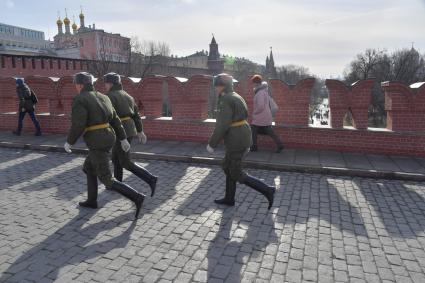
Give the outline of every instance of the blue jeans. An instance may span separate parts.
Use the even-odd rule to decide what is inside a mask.
[[[41,128],[39,122],[36,117],[34,111],[23,111],[25,112],[20,112],[19,115],[18,126],[17,133],[21,133],[21,132],[23,125],[23,120],[25,116],[26,113],[28,113],[36,129],[37,134],[38,133],[41,133]]]

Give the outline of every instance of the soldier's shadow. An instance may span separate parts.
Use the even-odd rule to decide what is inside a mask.
[[[158,176],[158,180],[155,194],[153,198],[150,197],[151,191],[149,185],[130,172],[124,169],[124,182],[129,184],[135,189],[146,194],[147,196],[144,203],[143,208],[146,211],[152,212],[157,209],[164,206],[170,200],[177,197],[177,189],[179,189],[182,183],[185,181],[183,177],[187,174],[190,169],[191,165],[187,164],[176,163],[160,161],[148,161],[136,160],[134,159],[135,162],[146,169],[154,175]]]
[[[281,223],[286,224],[293,224],[298,223],[305,224],[313,219],[317,229],[321,226],[331,228],[331,225],[342,232],[345,231],[357,236],[367,236],[367,232],[360,212],[352,203],[358,202],[351,193],[355,190],[346,190],[345,186],[352,180],[346,178],[341,181],[339,177],[326,176],[288,173],[280,175],[283,182],[282,188],[276,195],[275,200],[276,204],[279,208],[277,216],[277,220]],[[343,184],[337,186],[336,182]],[[323,221],[327,222],[326,225]]]
[[[273,244],[278,243],[278,237],[275,230],[273,215],[267,208],[267,201],[262,195],[243,185],[238,183],[236,193],[236,203],[234,207],[226,207],[215,204],[214,199],[222,197],[225,191],[225,177],[222,171],[217,167],[205,167],[205,169],[211,169],[203,177],[202,181],[198,185],[196,189],[180,204],[176,211],[180,215],[188,216],[199,215],[197,216],[208,215],[221,211],[221,217],[208,217],[213,219],[217,218],[215,227],[216,232],[215,236],[210,243],[207,252],[207,260],[208,264],[207,271],[208,280],[216,278],[228,282],[241,282],[245,264],[250,260],[256,260],[264,252],[266,248]],[[267,182],[272,183],[268,178]]]
[[[377,180],[354,178],[353,181],[356,186],[361,192],[372,211],[375,211],[377,217],[379,217],[385,231],[377,231],[380,235],[387,233],[391,236],[406,238],[415,238],[422,234],[425,230],[424,222],[425,210],[425,201],[424,197],[413,189],[419,183],[410,182],[412,183],[389,180]],[[418,190],[422,189],[419,186]]]
[[[211,242],[208,248],[207,256],[208,262],[208,279],[216,278],[224,280],[227,282],[241,282],[244,268],[248,261],[257,261],[266,251],[266,249],[269,245],[278,243],[278,237],[275,230],[271,213],[254,215],[254,219],[246,219],[242,213],[235,211],[231,208],[226,208],[223,211],[218,230],[215,237]],[[245,220],[240,220],[241,216]]]
[[[26,252],[12,263],[0,278],[0,282],[7,282],[16,281],[13,277],[19,277],[19,272],[28,271],[25,279],[32,280],[36,282],[46,278],[53,280],[58,279],[59,271],[66,266],[76,265],[107,253],[116,248],[122,248],[126,246],[135,227],[137,221],[133,221],[133,213],[119,216],[115,218],[106,220],[83,227],[97,211],[94,210],[80,209],[79,213],[61,228],[49,236],[41,242]],[[103,241],[94,243],[89,243],[95,240],[97,235],[103,232],[120,226],[124,226],[128,221],[132,221],[127,228],[123,227],[123,232],[119,235]],[[24,279],[22,278],[16,280],[19,281]]]

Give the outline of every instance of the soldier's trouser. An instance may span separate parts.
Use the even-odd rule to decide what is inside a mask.
[[[117,141],[114,146],[112,150],[112,159],[114,166],[114,176],[117,180],[122,181],[123,177],[123,168],[131,172],[151,186],[152,192],[152,196],[155,188],[157,177],[151,174],[149,171],[133,162],[130,157],[130,152],[123,152],[120,141]],[[129,143],[131,143],[132,139],[128,138]]]
[[[243,171],[242,164],[243,159],[247,151],[243,150],[244,151],[236,151],[230,152],[226,151],[225,156],[223,162],[223,169],[226,176],[226,193],[225,197],[227,200],[234,201],[234,197],[236,188],[236,182],[244,184],[252,188],[266,197],[269,202],[269,210],[272,205],[275,191],[274,187],[269,186],[260,180],[252,176],[247,174]]]
[[[109,153],[107,149],[101,150],[94,150],[90,149],[87,158],[86,158],[83,166],[83,170],[87,175],[90,180],[90,182],[88,178],[88,197],[96,195],[97,198],[97,181],[96,184],[96,189],[94,193],[94,175],[105,185],[106,189],[115,191],[119,193],[132,201],[136,203],[137,209],[136,215],[138,215],[140,208],[141,204],[143,201],[144,195],[138,192],[129,186],[114,179],[112,176],[109,166]],[[89,187],[91,184],[92,188]]]
[[[88,155],[85,160],[83,167],[83,171],[87,174],[97,176],[98,179],[104,184],[107,189],[111,189],[114,179],[112,176],[109,166],[109,153],[107,149],[100,150],[96,150],[90,149]]]
[[[224,156],[222,167],[225,174],[229,179],[235,182],[238,182],[243,183],[246,174],[247,173],[243,172],[242,163],[243,158],[246,154],[246,150],[242,150],[238,151],[226,151],[225,154],[225,158]]]

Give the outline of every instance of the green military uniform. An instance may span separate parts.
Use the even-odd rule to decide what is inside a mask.
[[[247,121],[248,115],[248,108],[246,103],[243,98],[233,91],[233,78],[225,74],[220,74],[214,78],[214,87],[224,87],[219,95],[216,123],[215,129],[209,141],[209,147],[213,148],[217,147],[220,141],[224,139],[225,152],[225,156],[223,160],[223,170],[226,176],[226,193],[224,198],[214,201],[219,204],[234,205],[235,201],[236,182],[244,184],[254,189],[264,195],[269,200],[269,209],[271,208],[274,198],[275,188],[267,185],[261,181],[246,173],[242,169],[242,165],[243,159],[252,144],[252,140],[251,129]]]
[[[248,149],[252,143],[250,126],[246,123],[240,123],[242,125],[232,126],[233,123],[246,121],[248,117],[248,108],[243,98],[230,89],[219,96],[215,130],[212,135],[209,142],[210,146],[214,148],[218,145],[221,140],[224,139],[225,150],[226,150],[223,162],[223,169],[226,175],[231,177],[235,181],[243,182],[244,174],[242,170],[242,160]]]
[[[115,73],[109,73],[104,76],[105,83],[109,83],[113,85],[106,95],[110,98],[111,102],[123,124],[129,142],[131,143],[132,138],[137,136],[137,133],[143,132],[143,125],[142,120],[139,114],[139,110],[133,98],[128,93],[123,90],[120,76]],[[155,191],[157,181],[157,177],[151,174],[149,171],[135,163],[130,158],[130,152],[123,151],[119,142],[116,142],[112,150],[112,160],[114,164],[114,175],[117,180],[122,181],[123,175],[123,168],[130,171],[137,176],[149,184],[151,189],[151,196],[153,196]]]
[[[136,218],[137,218],[145,196],[129,186],[113,178],[109,166],[109,152],[115,143],[116,139],[126,142],[126,133],[116,112],[109,98],[93,89],[93,75],[83,72],[77,74],[74,79],[75,84],[84,85],[80,93],[73,100],[71,116],[71,126],[65,146],[66,150],[77,141],[82,134],[89,151],[88,155],[84,162],[83,169],[87,176],[87,181],[88,197],[87,201],[78,203],[84,207],[97,208],[97,177],[104,184],[106,188],[117,192],[134,202],[136,206]]]
[[[115,143],[116,135],[120,141],[126,138],[126,133],[114,108],[108,97],[96,91],[91,87],[85,86],[81,93],[74,98],[72,106],[71,123],[71,128],[69,132],[67,142],[73,146],[82,134],[89,150],[89,154],[84,163],[84,171],[88,174],[96,175],[104,185],[108,188],[112,187],[113,178],[109,168],[109,152]],[[109,124],[110,126],[104,128],[91,131],[85,131],[88,127],[103,124]]]

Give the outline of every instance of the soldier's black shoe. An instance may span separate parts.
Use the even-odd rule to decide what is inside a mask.
[[[98,207],[98,206],[97,202],[93,202],[86,200],[88,201],[80,202],[79,201],[79,206],[87,208],[97,209]]]
[[[15,135],[20,136],[21,134],[21,132],[19,131],[13,131],[12,133]]]
[[[255,152],[258,151],[258,147],[256,146],[251,146],[250,149],[251,152]]]
[[[281,153],[284,148],[284,146],[283,145],[279,145],[276,151],[276,153]]]
[[[144,181],[150,186],[151,190],[151,197],[153,197],[155,193],[158,177],[151,174],[149,171],[142,167],[136,164],[137,163],[132,163],[129,168],[131,172]]]
[[[275,191],[276,191],[276,188],[268,185],[256,178],[247,174],[244,179],[244,184],[252,188],[262,194],[266,197],[269,203],[268,210],[269,208],[269,211],[273,204]]]
[[[236,181],[234,181],[230,178],[226,176],[226,186],[225,197],[221,199],[216,199],[214,202],[217,204],[230,206],[234,206],[235,204],[235,199],[236,185]]]
[[[144,199],[145,195],[141,193],[140,193],[128,185],[124,183],[118,181],[114,181],[110,189],[119,193],[132,201],[133,201],[136,206],[136,210],[135,219],[137,219],[139,215]]]

